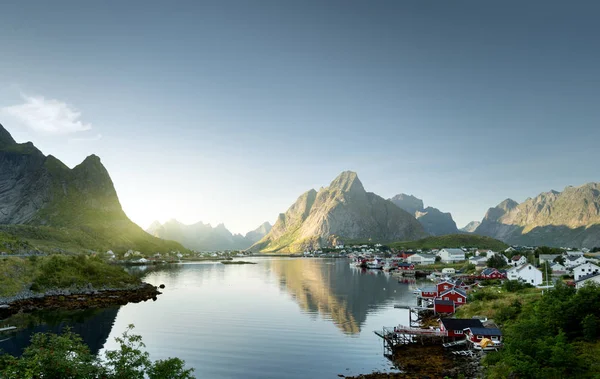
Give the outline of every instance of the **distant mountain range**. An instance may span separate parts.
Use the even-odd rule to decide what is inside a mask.
[[[354,240],[371,240],[380,242],[417,239],[428,235],[414,216],[374,193],[366,192],[356,173],[349,171],[345,171],[332,181],[329,186],[318,191],[312,189],[301,195],[293,205],[284,213],[280,214],[275,224],[269,233],[249,249],[254,252],[277,253],[295,253]]]
[[[473,233],[481,223],[480,221],[472,221],[467,224],[467,225],[460,229],[458,230],[469,233]]]
[[[426,232],[432,235],[437,236],[449,234],[454,234],[458,233],[457,227],[450,213],[445,213],[436,208],[430,207],[425,208],[422,200],[412,195],[398,194],[389,200],[399,207],[414,215],[418,221],[422,224]]]
[[[71,169],[51,155],[46,156],[30,142],[20,144],[15,142],[9,132],[0,125],[0,230],[8,235],[35,242],[37,247],[74,250],[93,249],[99,251],[132,249],[147,252],[183,250],[183,246],[177,243],[156,238],[146,233],[126,216],[122,209],[110,176],[98,157],[94,155],[88,156],[82,163]],[[3,249],[10,249],[5,241]]]
[[[190,225],[186,225],[181,223],[176,220],[170,220],[162,224],[156,220],[146,231],[152,235],[161,238],[173,240],[179,242],[188,248],[200,251],[244,250],[248,248],[266,235],[271,229],[270,223],[266,222],[254,230],[249,232],[244,236],[240,234],[233,234],[222,224],[218,224],[216,227],[200,222]]]
[[[506,199],[498,205],[488,210],[480,225],[476,228],[475,233],[496,238],[511,244],[563,246],[570,247],[591,247],[600,246],[600,183],[590,183],[577,187],[568,186],[561,192],[553,191],[541,193],[534,198],[529,198],[520,204],[511,199]]]

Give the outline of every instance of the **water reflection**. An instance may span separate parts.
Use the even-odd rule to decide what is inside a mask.
[[[17,326],[18,330],[9,334],[5,334],[0,337],[0,351],[16,356],[21,355],[23,351],[29,344],[33,334],[42,332],[61,333],[66,327],[70,327],[73,332],[80,335],[93,354],[97,354],[100,349],[104,346],[110,333],[120,307],[102,309],[92,309],[73,311],[57,310],[19,314],[1,322],[1,323]]]
[[[306,312],[317,313],[325,318],[330,318],[337,327],[347,334],[357,334],[366,320],[369,311],[389,302],[398,295],[395,291],[398,286],[395,280],[382,272],[377,270],[362,270],[351,267],[346,260],[338,260],[327,262],[315,259],[296,259],[292,260],[275,260],[269,261],[271,271],[279,276],[280,286],[290,293],[302,309]]]

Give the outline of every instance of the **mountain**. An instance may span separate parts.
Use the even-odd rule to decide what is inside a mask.
[[[268,234],[249,249],[254,252],[277,253],[295,253],[332,245],[341,241],[360,240],[388,241],[417,239],[426,236],[426,232],[411,214],[397,207],[393,203],[365,190],[356,173],[349,171],[345,171],[332,181],[329,187],[321,188],[318,192],[312,189],[302,194],[292,206],[284,214],[280,214],[275,224]]]
[[[30,142],[20,144],[15,142],[9,132],[0,125],[0,230],[5,233],[34,241],[41,247],[58,246],[64,248],[106,250],[124,250],[133,249],[145,252],[179,250],[184,248],[179,244],[155,238],[146,233],[138,226],[128,219],[123,211],[109,174],[97,156],[91,154],[82,163],[71,169],[51,155],[46,156]]]
[[[250,245],[251,245],[257,242],[261,239],[267,234],[269,233],[272,228],[272,225],[268,222],[264,222],[266,223],[261,224],[258,228],[252,231],[248,232],[245,236],[246,240],[250,241]]]
[[[146,231],[156,237],[176,241],[188,248],[200,251],[241,250],[246,249],[266,235],[271,228],[270,224],[266,222],[253,231],[249,232],[244,236],[240,234],[232,234],[222,223],[213,228],[210,224],[205,224],[200,222],[190,225],[186,225],[181,223],[176,220],[170,220],[162,224],[155,220]]]
[[[474,232],[481,223],[482,222],[476,221],[472,221],[467,224],[467,225],[460,229],[458,230],[465,232],[470,233]]]
[[[390,201],[402,209],[414,215],[424,228],[427,233],[436,236],[450,234],[454,234],[458,232],[457,227],[450,213],[446,213],[442,212],[436,208],[430,207],[424,208],[424,202],[413,195],[399,194],[391,198]]]
[[[600,246],[600,183],[590,183],[577,187],[567,186],[562,192],[554,191],[544,192],[533,198],[529,198],[520,204],[513,200],[507,198],[497,206],[489,209],[475,233],[482,235],[490,236],[511,244],[583,247],[591,247]]]

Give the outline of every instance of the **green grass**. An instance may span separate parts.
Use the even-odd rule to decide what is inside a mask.
[[[32,257],[26,258],[10,257],[0,259],[0,297],[12,296],[23,290],[30,289],[35,292],[42,292],[51,289],[83,288],[90,284],[95,288],[100,288],[105,286],[116,287],[140,283],[140,279],[128,274],[122,267],[109,264],[98,258],[90,257],[86,255],[63,255],[57,254],[44,257]]]
[[[474,316],[483,316],[500,322],[504,316],[502,313],[511,308],[512,305],[518,302],[523,306],[530,306],[542,297],[542,290],[535,288],[528,288],[520,290],[516,292],[509,292],[499,287],[495,287],[478,288],[470,294],[470,299],[466,305],[460,306],[454,316],[455,318],[470,318]],[[471,300],[474,296],[478,297],[481,300]]]
[[[412,249],[437,249],[446,248],[475,247],[481,249],[490,249],[496,251],[503,251],[509,246],[498,240],[489,237],[470,234],[451,234],[441,236],[427,237],[423,239],[412,241],[400,241],[387,244],[390,247],[403,250]]]

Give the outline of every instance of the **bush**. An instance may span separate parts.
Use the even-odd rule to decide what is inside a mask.
[[[26,348],[22,356],[18,358],[7,355],[0,356],[0,377],[7,379],[60,378],[63,379],[95,378],[116,379],[143,379],[147,377],[151,379],[193,379],[193,369],[185,369],[185,362],[177,358],[172,358],[152,362],[149,358],[149,354],[141,349],[145,347],[139,335],[128,334],[134,328],[131,324],[121,338],[116,338],[120,349],[106,352],[106,359],[102,359],[93,355],[80,337],[68,330],[61,335],[37,333],[33,336],[30,346]]]
[[[503,289],[509,292],[517,292],[527,288],[533,288],[534,286],[528,283],[524,283],[519,281],[513,280],[506,280],[503,285]]]

